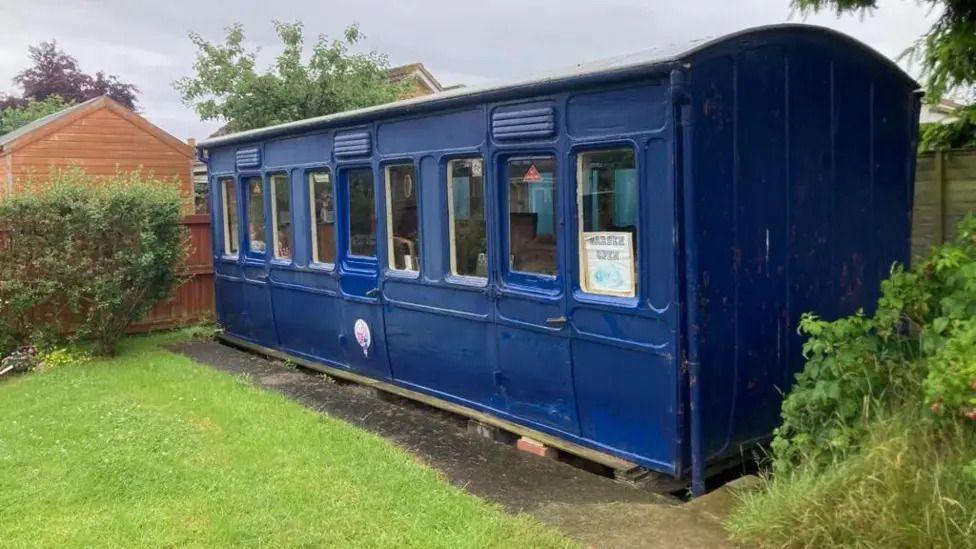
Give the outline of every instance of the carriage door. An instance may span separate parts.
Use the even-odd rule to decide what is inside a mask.
[[[565,267],[561,251],[565,247],[560,202],[564,197],[560,188],[555,155],[503,156],[499,165],[499,190],[501,279],[496,294],[496,311],[498,362],[496,369],[496,385],[509,413],[540,424],[572,433],[579,433],[573,390],[569,330],[563,284]]]
[[[359,373],[380,378],[390,378],[389,364],[387,359],[381,298],[378,283],[377,234],[378,229],[377,212],[382,210],[378,207],[376,187],[373,169],[369,166],[344,168],[339,171],[339,204],[340,292],[342,300],[342,324],[340,328],[340,339],[348,366]]]
[[[567,225],[574,274],[570,302],[573,336],[572,351],[575,387],[582,436],[627,452],[672,464],[672,446],[676,436],[673,423],[676,383],[671,355],[669,321],[673,308],[659,296],[671,286],[670,265],[673,249],[670,227],[673,205],[666,175],[667,155],[663,142],[657,142],[644,153],[648,190],[640,187],[636,149],[631,145],[577,151],[574,157],[572,213]]]
[[[231,325],[235,332],[266,346],[277,346],[278,340],[273,315],[269,277],[269,226],[270,222],[267,186],[262,176],[258,173],[240,178],[243,191],[245,226],[246,230],[243,245],[243,277],[242,296],[244,305]]]

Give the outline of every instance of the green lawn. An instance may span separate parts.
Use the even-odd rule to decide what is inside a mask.
[[[184,338],[178,333],[128,339],[116,357],[0,381],[0,546],[212,546],[216,545],[409,547],[566,546],[572,542],[527,517],[512,516],[445,483],[438,475],[383,439],[309,410],[285,398],[162,349],[162,345]]]

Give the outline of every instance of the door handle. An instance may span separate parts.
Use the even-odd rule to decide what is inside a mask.
[[[366,297],[374,297],[378,296],[380,292],[380,288],[375,288],[368,290],[365,294]]]
[[[557,317],[550,317],[545,320],[545,323],[550,326],[556,327],[560,327],[564,326],[567,322],[567,318],[564,316],[559,316]]]

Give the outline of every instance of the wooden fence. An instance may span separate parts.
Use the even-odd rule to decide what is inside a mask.
[[[173,297],[157,304],[145,318],[129,328],[129,332],[143,332],[191,324],[213,319],[214,315],[214,299],[213,270],[210,223],[209,214],[195,214],[184,217],[183,224],[190,230],[190,246],[188,262],[189,280],[177,289]]]
[[[967,149],[921,153],[918,158],[916,173],[914,214],[912,232],[912,257],[916,258],[924,255],[931,246],[950,240],[954,237],[956,223],[966,214],[976,211],[976,150]]]
[[[214,293],[210,222],[208,214],[192,214],[185,217],[181,223],[190,231],[190,245],[188,261],[188,271],[189,279],[175,291],[173,297],[156,304],[144,318],[127,329],[131,333],[145,332],[192,324],[214,319]],[[0,229],[0,249],[9,243],[9,233]]]

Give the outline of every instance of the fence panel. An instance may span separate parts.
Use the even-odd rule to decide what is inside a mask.
[[[129,332],[142,332],[195,323],[212,319],[214,315],[214,293],[211,236],[209,216],[204,213],[185,216],[183,223],[190,231],[190,246],[188,262],[189,279],[176,290],[173,297],[157,304],[145,318],[129,328]]]
[[[925,254],[931,246],[950,240],[954,237],[955,227],[959,220],[968,213],[976,211],[976,149],[940,151],[919,154],[916,173],[915,200],[912,235],[912,257],[917,258]]]

